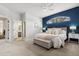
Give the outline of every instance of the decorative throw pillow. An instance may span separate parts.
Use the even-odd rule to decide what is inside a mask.
[[[52,34],[52,28],[48,28],[46,32],[46,33],[51,34]]]

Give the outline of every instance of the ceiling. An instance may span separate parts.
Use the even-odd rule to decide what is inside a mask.
[[[73,8],[77,6],[79,6],[79,4],[77,3],[51,3],[51,6],[46,6],[49,4],[47,3],[48,4],[44,3],[0,3],[0,5],[2,5],[6,7],[12,11],[19,13],[24,13],[25,11],[28,15],[28,13],[36,17],[44,17],[49,15],[54,14],[58,12],[60,12],[68,9]]]

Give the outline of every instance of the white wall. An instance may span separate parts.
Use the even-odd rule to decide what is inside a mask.
[[[15,32],[16,29],[14,25],[16,22],[16,21],[20,19],[19,14],[12,11],[7,8],[7,7],[0,5],[0,15],[8,18],[9,22],[10,20],[9,27],[9,37],[11,40],[14,39],[16,32],[15,34],[16,30]]]
[[[41,32],[42,26],[42,19],[35,17],[32,15],[26,14],[26,40],[28,40],[33,39],[36,34]]]

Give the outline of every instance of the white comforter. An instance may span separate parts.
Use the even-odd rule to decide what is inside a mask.
[[[43,33],[39,33],[41,34],[38,34],[34,37],[37,38],[38,38],[46,40],[51,40],[52,44],[53,42],[53,47],[56,48],[60,48],[62,44],[62,46],[64,46],[64,42],[66,38],[66,34],[55,35],[51,34]]]

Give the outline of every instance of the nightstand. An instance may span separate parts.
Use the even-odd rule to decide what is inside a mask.
[[[77,39],[78,39],[78,44],[79,42],[79,34],[75,33],[69,33],[68,36],[68,42],[70,42],[70,38]]]

